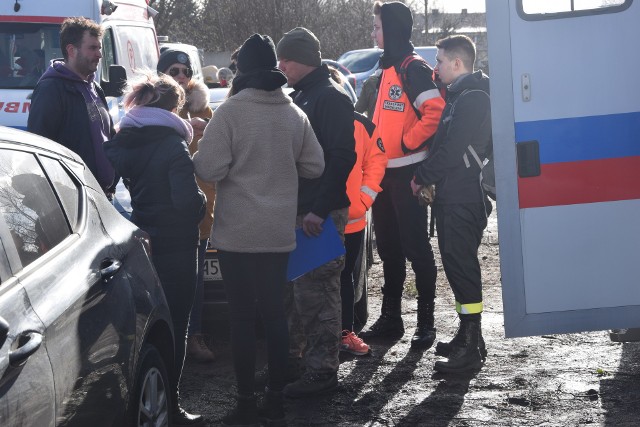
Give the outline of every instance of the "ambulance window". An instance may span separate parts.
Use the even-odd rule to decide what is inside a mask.
[[[518,12],[521,17],[526,20],[539,20],[559,18],[617,12],[624,10],[630,6],[632,0],[518,0]]]
[[[109,81],[109,75],[108,71],[110,65],[116,64],[112,29],[108,28],[104,33],[102,41],[102,49],[101,72],[101,79],[105,81]]]
[[[52,60],[62,57],[59,41],[60,25],[48,24],[20,23],[4,23],[0,30],[0,89],[33,89],[35,85]]]

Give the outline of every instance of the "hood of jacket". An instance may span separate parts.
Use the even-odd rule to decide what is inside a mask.
[[[404,4],[397,1],[382,4],[380,16],[382,22],[384,42],[384,51],[381,57],[381,65],[384,69],[389,68],[413,52],[413,45],[410,41],[413,27],[413,19],[410,9]]]
[[[485,91],[488,95],[490,92],[489,77],[484,74],[481,70],[479,70],[472,73],[463,75],[459,77],[453,82],[448,86],[448,91],[452,93],[459,93],[465,90],[470,89],[479,89]]]
[[[45,72],[42,76],[41,80],[45,79],[54,78],[63,79],[75,82],[80,82],[84,83],[85,81],[79,76],[74,72],[65,66],[63,60],[54,60],[49,68]],[[95,74],[91,74],[87,80],[89,82],[93,81]]]
[[[192,115],[200,113],[208,107],[210,96],[209,89],[203,82],[191,79],[189,82],[185,91],[186,99],[184,108]]]
[[[106,143],[109,147],[107,153],[114,167],[123,178],[135,178],[142,175],[158,146],[159,142],[169,137],[174,137],[178,140],[183,141],[183,138],[172,128],[164,126],[145,126],[140,128],[134,127],[126,127],[121,129],[117,134],[114,139]]]

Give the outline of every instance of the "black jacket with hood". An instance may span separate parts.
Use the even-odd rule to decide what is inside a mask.
[[[295,92],[291,94],[295,104],[303,110],[309,119],[316,136],[324,152],[325,168],[321,177],[316,179],[299,178],[298,205],[298,215],[312,212],[322,218],[326,218],[331,211],[349,207],[350,202],[346,192],[346,182],[356,160],[353,117],[354,107],[346,93],[330,77],[329,71],[326,65],[322,65],[299,81],[294,87]]]
[[[81,157],[93,174],[97,176],[97,163],[90,125],[90,121],[85,98],[78,89],[77,84],[83,80],[69,70],[57,60],[43,75],[36,86],[32,96],[27,130],[55,141],[77,153]],[[108,106],[105,95],[98,84],[91,82],[104,106],[108,110]],[[113,122],[109,116],[111,136],[115,135]]]
[[[158,247],[154,246],[154,250],[175,250],[181,248],[190,248],[197,244],[199,237],[198,225],[205,212],[205,198],[196,183],[193,165],[184,139],[172,128],[164,126],[145,126],[140,128],[132,127],[122,128],[112,141],[105,143],[105,150],[117,173],[128,180],[133,210],[131,220],[153,238],[169,239],[170,248]]]
[[[479,181],[480,168],[467,148],[471,145],[481,160],[489,153],[492,147],[491,115],[489,93],[489,78],[480,71],[458,77],[448,88],[445,107],[433,143],[431,153],[416,170],[415,182],[420,185],[436,184],[436,193],[435,204],[474,203],[483,201],[483,193]],[[455,102],[455,107],[452,115],[452,107]],[[467,162],[463,159],[466,152]]]

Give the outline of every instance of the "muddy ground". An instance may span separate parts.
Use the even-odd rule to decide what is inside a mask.
[[[607,331],[600,332],[511,339],[504,338],[496,217],[493,213],[481,247],[485,302],[483,329],[489,355],[485,365],[479,372],[463,376],[436,374],[432,366],[437,359],[432,348],[423,352],[410,351],[409,342],[415,327],[416,305],[409,282],[403,303],[403,314],[406,330],[404,337],[396,342],[371,342],[372,355],[362,357],[344,357],[339,370],[340,386],[335,392],[319,397],[287,401],[288,426],[630,426],[640,426],[640,343],[619,344],[610,342]],[[204,414],[213,427],[232,406],[235,384],[228,342],[214,336],[218,359],[208,366],[187,361],[182,384],[183,404],[188,410]],[[448,340],[455,333],[457,325],[452,294],[438,259],[439,268],[436,324],[439,339]],[[379,312],[382,276],[381,265],[377,259],[370,273],[371,324]],[[264,363],[264,343],[261,343],[258,367]]]

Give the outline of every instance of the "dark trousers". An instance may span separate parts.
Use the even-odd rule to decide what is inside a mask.
[[[429,241],[428,224],[428,217],[425,207],[419,205],[418,200],[412,193],[410,185],[416,165],[411,165],[399,168],[388,168],[381,184],[383,191],[379,193],[372,209],[377,249],[383,264],[384,281],[383,292],[384,296],[396,298],[401,297],[406,276],[406,260],[410,260],[416,279],[416,286],[419,297],[432,302],[435,298],[435,288],[437,273],[433,251]]]
[[[355,286],[353,274],[357,259],[363,243],[364,230],[355,233],[345,234],[345,247],[346,251],[345,258],[345,265],[340,277],[341,287],[340,293],[342,304],[342,330],[346,330],[353,331],[354,315],[354,302]],[[361,272],[361,274],[366,274],[366,272]]]
[[[202,317],[204,293],[204,265],[208,239],[204,239],[200,241],[197,254],[197,282],[193,306],[192,308],[188,330],[188,335],[199,334],[202,330]]]
[[[173,368],[169,370],[172,384],[175,388],[173,392],[177,392],[183,367],[186,349],[186,340],[190,314],[194,299],[197,275],[197,244],[195,240],[190,250],[184,247],[188,245],[177,245],[180,249],[173,251],[165,250],[168,241],[158,241],[152,237],[151,242],[152,247],[158,249],[163,247],[163,250],[152,250],[152,257],[153,263],[163,288],[166,299],[169,307],[173,325],[175,338],[174,351],[175,356]]]
[[[434,205],[439,248],[445,273],[456,299],[458,312],[464,314],[474,314],[482,311],[482,291],[481,272],[478,257],[478,251],[487,222],[484,203],[471,203],[467,204]]]
[[[226,292],[230,307],[231,343],[239,395],[249,395],[254,393],[254,378],[256,358],[256,335],[255,331],[256,309],[259,308],[265,330],[268,350],[269,388],[274,391],[281,391],[285,386],[284,380],[289,346],[288,339],[288,330],[284,307],[284,291],[289,253],[243,253],[219,251],[220,268],[223,273]]]

